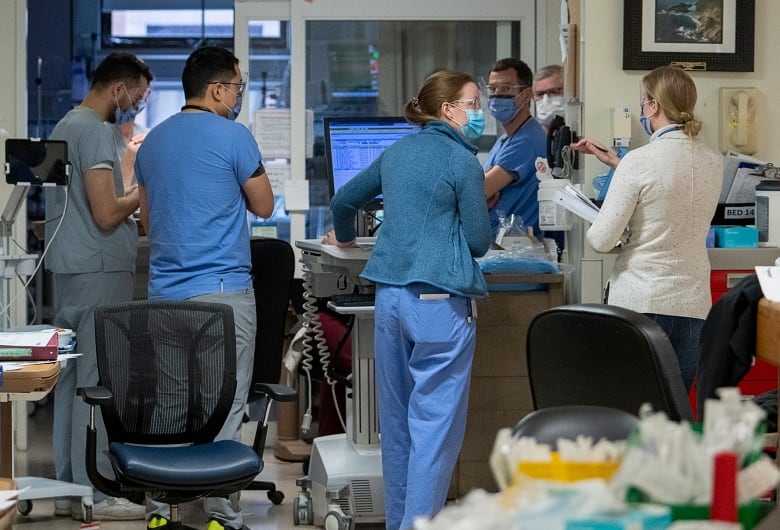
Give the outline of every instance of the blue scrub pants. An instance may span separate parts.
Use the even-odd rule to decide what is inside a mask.
[[[412,529],[414,517],[435,515],[444,505],[451,477],[464,438],[471,370],[475,347],[476,321],[471,316],[469,298],[457,296],[434,299],[420,298],[426,294],[442,292],[423,284],[412,284],[404,287],[377,285],[375,308],[375,358],[380,426],[386,517],[386,528],[394,530]]]

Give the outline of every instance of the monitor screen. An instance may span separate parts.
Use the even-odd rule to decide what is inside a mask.
[[[67,146],[66,141],[30,139],[16,139],[10,138],[5,140],[5,164],[6,182],[10,184],[31,185],[68,185],[69,168],[67,154]]]
[[[329,118],[325,117],[324,124],[325,151],[331,197],[348,181],[369,165],[388,147],[401,137],[418,131],[421,127],[408,123],[403,117],[349,117]],[[377,200],[371,209],[381,209],[381,195]]]

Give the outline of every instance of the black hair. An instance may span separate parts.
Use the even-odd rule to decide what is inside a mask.
[[[91,82],[91,87],[102,87],[118,81],[122,81],[135,83],[142,77],[146,78],[147,82],[151,83],[153,76],[148,66],[139,58],[136,55],[128,53],[111,53],[99,64],[93,74]]]
[[[188,57],[182,75],[182,82],[185,99],[203,96],[209,83],[216,81],[228,82],[235,76],[235,66],[239,61],[230,51],[221,47],[205,46],[197,49]]]
[[[511,69],[515,71],[519,82],[528,87],[532,87],[533,83],[533,73],[527,64],[519,59],[513,58],[504,58],[497,61],[490,70],[492,72],[499,72]]]

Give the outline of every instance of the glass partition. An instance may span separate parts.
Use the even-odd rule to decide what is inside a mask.
[[[426,75],[443,68],[459,70],[485,77],[496,59],[509,56],[521,57],[535,70],[538,55],[535,47],[538,24],[545,21],[534,0],[484,0],[484,4],[453,4],[448,0],[433,0],[428,3],[408,2],[390,3],[367,0],[358,4],[347,0],[332,0],[327,3],[296,3],[285,0],[236,0],[235,50],[243,65],[249,63],[250,91],[239,120],[247,124],[257,138],[277,195],[277,210],[270,221],[255,220],[255,233],[296,239],[319,237],[330,228],[329,193],[322,124],[325,117],[373,116],[401,116],[405,102],[415,95]],[[254,25],[281,19],[285,45],[273,50],[250,37]],[[496,128],[489,118],[486,134],[477,144],[486,153],[495,138]],[[298,201],[296,205],[285,204],[285,199]]]
[[[407,101],[415,96],[426,76],[439,69],[453,69],[467,72],[478,78],[487,74],[496,57],[498,34],[496,21],[343,21],[318,20],[306,22],[306,109],[313,111],[313,155],[306,164],[310,206],[306,227],[306,238],[319,237],[330,228],[329,191],[325,160],[322,123],[324,117],[375,116],[400,116]],[[486,151],[495,139],[495,125],[490,132],[477,143]],[[512,25],[514,34],[519,34],[519,22]],[[512,51],[519,56],[519,48]]]

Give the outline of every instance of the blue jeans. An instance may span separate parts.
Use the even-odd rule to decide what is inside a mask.
[[[677,357],[686,391],[690,391],[698,362],[699,342],[704,320],[688,317],[675,316],[646,313],[646,315],[656,321],[669,337]]]

